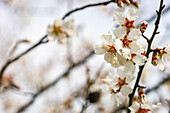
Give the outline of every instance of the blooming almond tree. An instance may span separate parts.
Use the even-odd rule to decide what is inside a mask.
[[[149,38],[144,34],[147,29],[148,23],[150,21],[144,21],[138,26],[136,25],[136,21],[139,17],[140,12],[139,7],[139,3],[133,0],[110,0],[99,3],[89,4],[72,10],[68,12],[60,19],[56,19],[52,25],[48,25],[46,30],[47,34],[44,36],[36,43],[15,57],[11,57],[10,55],[14,53],[19,43],[23,42],[28,43],[28,40],[19,41],[11,51],[7,60],[0,70],[0,94],[10,89],[16,90],[22,92],[21,87],[15,82],[13,77],[9,76],[4,76],[4,73],[8,66],[19,59],[33,49],[42,44],[57,40],[59,43],[64,45],[67,41],[68,42],[69,38],[73,38],[77,34],[74,23],[74,19],[66,19],[67,17],[75,12],[82,10],[86,8],[91,7],[102,5],[107,5],[111,3],[116,3],[118,7],[113,14],[113,22],[116,27],[108,31],[108,33],[101,35],[102,44],[99,44],[94,47],[94,51],[89,51],[89,54],[84,58],[76,62],[73,61],[68,58],[70,60],[68,68],[61,76],[57,76],[52,82],[44,80],[45,82],[49,82],[44,85],[42,80],[40,83],[39,89],[34,93],[29,93],[32,97],[29,102],[24,105],[20,106],[16,113],[20,113],[26,111],[27,108],[32,105],[41,94],[46,91],[53,86],[63,78],[67,78],[69,81],[69,73],[74,69],[82,64],[84,64],[88,58],[95,54],[99,55],[103,55],[105,61],[114,71],[108,72],[108,74],[102,74],[100,73],[102,66],[96,74],[94,78],[90,77],[90,70],[87,65],[83,66],[86,68],[86,81],[85,86],[82,87],[74,94],[70,91],[67,92],[71,93],[69,98],[64,97],[65,101],[60,105],[58,104],[58,100],[54,102],[52,107],[47,108],[47,113],[54,113],[59,112],[63,113],[67,112],[72,113],[76,113],[78,112],[83,113],[87,110],[88,105],[99,102],[98,111],[94,113],[105,113],[108,111],[101,107],[100,103],[101,91],[108,95],[114,106],[122,105],[122,108],[127,110],[127,113],[151,113],[162,105],[160,102],[152,102],[147,99],[147,91],[143,90],[148,86],[142,86],[140,82],[144,68],[146,64],[150,64],[153,66],[158,67],[161,71],[165,69],[164,64],[170,64],[170,47],[167,43],[165,46],[159,48],[152,45],[155,36],[159,34],[158,29],[161,17],[162,12],[165,6],[163,2],[165,0],[160,0],[160,5],[158,10],[153,32],[150,38]],[[74,104],[78,102],[80,96],[83,102],[81,111],[74,111],[73,103]],[[71,46],[67,42],[67,54]],[[5,2],[11,2],[14,0],[6,0]],[[8,103],[4,107],[8,107],[11,105]],[[70,82],[67,82],[69,86],[71,88]],[[142,42],[141,39],[144,39],[145,42]],[[76,47],[77,49],[78,52],[80,48]],[[63,90],[65,88],[59,87]],[[46,99],[42,100],[46,102]],[[41,75],[44,71],[39,74]],[[42,69],[45,70],[46,67]],[[65,83],[63,81],[61,84]],[[83,75],[82,73],[81,80]],[[97,81],[99,78],[99,82]],[[100,87],[100,89],[96,88]],[[105,99],[104,102],[105,105]]]

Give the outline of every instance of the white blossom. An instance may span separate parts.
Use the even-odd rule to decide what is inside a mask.
[[[76,35],[76,34],[73,24],[74,20],[72,19],[68,19],[70,20],[65,21],[61,19],[57,19],[59,20],[55,20],[53,25],[48,25],[47,30],[48,36],[48,40],[50,41],[54,41],[52,40],[58,39],[59,43],[63,43],[66,42],[69,37]]]
[[[138,113],[151,113],[154,109],[159,108],[161,104],[160,103],[156,104],[156,105],[151,102],[148,101],[143,104],[139,103],[135,101],[136,102],[132,102],[134,103],[128,108],[133,112]]]
[[[124,12],[125,8],[118,8],[115,12],[113,16],[114,16],[114,21],[113,19],[114,23],[115,23],[119,25],[120,25],[122,26],[115,29],[114,30],[113,32],[115,36],[120,38],[124,36],[125,36],[126,32],[129,32],[131,28],[135,28],[134,24],[133,26],[134,20],[135,20],[137,19],[139,15],[139,10],[138,12],[137,8],[133,7],[131,7],[128,9],[127,16],[124,15]]]
[[[122,75],[118,76],[114,74],[110,73],[109,74],[103,81],[104,81],[104,85],[103,83],[102,86],[103,91],[109,93],[111,96],[111,98],[113,101],[117,106],[123,102],[120,101],[120,97],[123,96],[127,96],[132,92],[132,88],[129,85],[129,84],[133,79],[134,81],[134,76],[130,75]]]

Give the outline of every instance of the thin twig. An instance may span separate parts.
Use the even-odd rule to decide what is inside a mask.
[[[107,1],[98,3],[90,4],[77,8],[70,11],[64,15],[62,19],[64,20],[65,18],[75,12],[82,10],[86,8],[97,6],[103,5],[107,5],[113,2],[115,2],[115,0],[111,0]]]
[[[40,45],[48,42],[48,40],[44,41],[46,39],[47,35],[46,35],[39,40],[41,41],[39,41],[35,44],[29,48],[25,51],[21,53],[17,56],[15,58],[9,59],[7,61],[2,67],[2,69],[0,71],[0,85],[1,87],[2,77],[4,72],[8,66],[16,61],[29,52],[35,48]]]
[[[163,0],[161,0],[160,3],[159,11],[155,11],[157,12],[157,18],[155,22],[155,28],[148,44],[147,52],[146,53],[146,57],[148,58],[150,51],[152,43],[153,40],[156,34],[158,29],[161,16],[162,12],[163,8],[164,10],[165,5],[163,5]],[[132,92],[129,96],[129,106],[128,106],[129,108],[132,104],[134,95],[137,88],[139,84],[140,79],[145,65],[146,63],[146,61],[144,65],[139,67],[139,70],[138,75],[136,80],[135,85]],[[130,110],[128,109],[127,113],[130,113]]]
[[[146,40],[148,44],[150,40],[142,33],[142,35]]]

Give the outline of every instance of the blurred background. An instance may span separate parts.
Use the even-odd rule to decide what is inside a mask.
[[[109,5],[103,6],[91,7],[74,13],[66,18],[74,18],[77,32],[77,36],[70,38],[66,44],[61,44],[55,41],[42,44],[31,51],[10,65],[8,67],[4,72],[2,80],[6,83],[6,87],[0,89],[0,113],[18,113],[23,110],[23,113],[78,113],[82,112],[87,113],[123,113],[125,108],[127,105],[127,98],[122,98],[123,104],[118,107],[114,106],[108,94],[103,94],[100,88],[101,80],[107,75],[109,71],[115,71],[115,69],[109,64],[104,61],[103,56],[96,55],[93,53],[93,49],[96,44],[102,43],[100,36],[107,33],[111,29],[116,26],[113,22],[113,13],[118,6],[114,3],[110,3]],[[0,71],[9,58],[15,58],[17,55],[26,50],[42,38],[46,33],[46,29],[49,24],[53,24],[55,19],[60,19],[70,10],[92,3],[104,2],[106,0],[0,0],[0,66]],[[153,113],[170,113],[170,65],[165,65],[165,69],[161,71],[156,67],[148,63],[145,67],[140,84],[146,86],[147,100],[152,101],[155,103],[161,102],[162,106]],[[137,0],[140,4],[140,17],[136,20],[135,25],[139,25],[142,21],[147,20],[149,24],[145,34],[146,36],[150,37],[154,28],[154,23],[156,16],[156,11],[159,7],[159,0]],[[160,34],[155,37],[153,47],[162,47],[169,43],[170,43],[170,0],[164,0],[165,7],[159,27]],[[15,46],[15,51],[11,52]],[[24,43],[18,43],[20,41]]]

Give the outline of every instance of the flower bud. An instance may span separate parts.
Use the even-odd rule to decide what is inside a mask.
[[[148,22],[144,21],[141,23],[140,31],[143,33],[144,33],[148,25]]]
[[[144,104],[146,100],[146,96],[144,91],[143,88],[139,87],[138,90],[138,96],[139,94],[138,98],[142,104]]]
[[[123,1],[121,0],[116,0],[118,6],[120,7],[124,7]]]
[[[130,5],[130,0],[124,0],[122,1],[128,5]]]
[[[136,1],[132,1],[131,3],[138,8],[140,7],[139,3]]]
[[[152,56],[152,60],[151,62],[155,67],[158,63],[158,52],[154,52]]]

